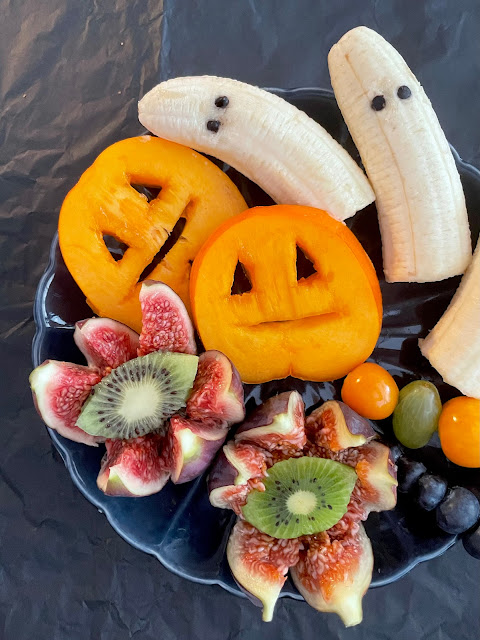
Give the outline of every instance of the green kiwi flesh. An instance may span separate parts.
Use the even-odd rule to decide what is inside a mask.
[[[155,352],[148,355],[135,358],[121,365],[115,369],[93,388],[91,394],[83,406],[76,425],[91,435],[100,436],[110,439],[128,439],[144,435],[152,432],[165,430],[166,421],[176,412],[184,406],[192,388],[198,365],[198,357],[181,353]]]
[[[290,458],[277,463],[268,470],[268,476],[264,479],[265,491],[254,490],[248,495],[247,503],[243,508],[243,515],[247,521],[261,531],[275,538],[294,538],[304,535],[314,534],[328,529],[335,525],[345,514],[357,477],[356,473],[351,467],[332,460],[312,457]]]

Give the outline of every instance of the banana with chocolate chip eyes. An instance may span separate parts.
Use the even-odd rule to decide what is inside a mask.
[[[390,282],[427,282],[440,280],[464,273],[471,259],[471,239],[463,189],[450,148],[433,109],[422,87],[398,52],[376,32],[364,27],[357,27],[346,34],[330,50],[328,61],[332,84],[337,101],[356,145],[375,193],[382,240],[385,278]]]
[[[328,132],[305,113],[278,96],[254,86],[231,79],[209,76],[173,78],[156,86],[141,99],[138,106],[140,122],[153,133],[163,138],[186,145],[224,161],[255,182],[279,204],[294,204],[307,205],[325,210],[338,220],[344,220],[374,201],[374,194],[363,172],[345,150],[330,136]]]

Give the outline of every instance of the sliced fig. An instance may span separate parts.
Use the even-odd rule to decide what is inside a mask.
[[[286,578],[288,570],[298,562],[301,544],[298,539],[285,540],[273,538],[260,532],[247,522],[238,520],[231,532],[227,546],[227,559],[234,578],[247,593],[259,600],[263,608],[263,621],[271,621],[275,605]]]
[[[164,437],[157,434],[148,434],[148,435],[128,440],[106,440],[106,452],[102,460],[101,468],[97,480],[97,487],[107,495],[119,497],[143,497],[159,492],[164,486],[168,480],[170,472],[166,458],[161,452],[164,445]]]
[[[139,296],[142,313],[142,329],[139,341],[140,345],[138,351],[139,356],[148,354],[157,351],[165,351],[185,353],[195,355],[197,352],[194,334],[193,326],[186,309],[180,297],[166,284],[152,280],[145,280],[142,285]]]
[[[397,475],[396,466],[390,453],[390,449],[381,443],[373,441],[359,448],[360,458],[355,467],[362,495],[362,505],[367,514],[373,511],[381,511],[393,509],[397,501]]]
[[[327,530],[327,534],[333,539],[343,538],[348,533],[352,534],[357,532],[361,521],[366,521],[369,511],[364,507],[363,500],[363,496],[360,483],[358,480],[352,492],[349,503],[347,507],[347,511],[341,519],[331,528]]]
[[[232,362],[221,352],[212,350],[202,353],[199,358],[197,373],[192,392],[188,401],[186,410],[189,417],[202,419],[207,417],[225,420],[231,424],[240,422],[245,418],[244,392],[240,377]]]
[[[209,419],[203,422],[185,418],[179,415],[174,415],[170,420],[170,427],[168,436],[169,442],[171,465],[171,478],[174,483],[178,484],[190,481],[202,474],[211,463],[217,452],[225,440],[228,430],[228,422]]]
[[[74,341],[86,359],[89,367],[97,369],[104,375],[108,373],[113,369],[136,357],[139,340],[138,334],[124,324],[108,318],[99,318],[95,317],[77,322],[75,326]]]
[[[256,408],[253,412],[237,431],[235,438],[236,442],[247,442],[261,447],[271,452],[279,451],[286,457],[290,457],[301,451],[306,443],[304,405],[301,395],[296,391],[288,391],[271,398]]]
[[[397,495],[397,469],[388,446],[376,441],[372,441],[360,447],[352,447],[338,452],[334,452],[328,449],[320,447],[308,451],[308,455],[316,455],[338,461],[354,468],[358,477],[356,485],[357,491],[352,494],[352,500],[357,502],[354,508],[351,503],[350,513],[356,510],[363,511],[364,515],[361,519],[365,520],[371,511],[381,511],[393,509],[396,505]]]
[[[265,490],[262,481],[267,469],[267,453],[256,446],[244,443],[237,443],[230,441],[223,448],[213,467],[208,480],[209,499],[212,505],[221,508],[228,508],[234,510],[237,515],[241,515],[241,508],[246,504],[248,493],[254,488]]]
[[[300,552],[300,560],[291,570],[291,575],[296,586],[309,605],[320,611],[337,613],[347,627],[359,624],[362,620],[362,599],[371,582],[373,567],[373,554],[370,541],[361,524],[355,532],[351,531],[340,540],[331,540],[326,532],[306,537],[302,540],[304,548]]]
[[[335,452],[351,447],[357,447],[362,445],[374,438],[376,434],[368,420],[360,416],[343,402],[330,400],[326,402],[310,414],[306,420],[306,428],[308,437],[315,446],[325,447]]]
[[[47,425],[64,437],[74,441],[94,446],[99,442],[103,442],[104,438],[96,437],[86,433],[76,425],[82,406],[89,395],[91,388],[101,380],[99,373],[87,367],[65,362],[47,360],[30,374],[29,380],[35,405],[40,416]]]

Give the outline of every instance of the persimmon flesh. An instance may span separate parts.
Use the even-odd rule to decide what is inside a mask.
[[[104,150],[84,173],[65,199],[59,217],[59,243],[66,266],[85,295],[89,306],[99,315],[115,319],[140,332],[142,319],[138,293],[145,278],[162,281],[168,285],[189,305],[189,280],[191,265],[197,252],[212,232],[228,218],[246,209],[247,205],[233,182],[209,160],[187,147],[152,136],[142,136],[119,141]],[[111,236],[127,247],[122,257],[113,257],[106,245],[105,236]],[[160,193],[150,201],[134,186],[145,186]],[[179,235],[174,244],[168,248],[167,240],[171,242],[180,221]]]
[[[372,263],[353,233],[343,224],[335,220],[325,212],[314,208],[291,205],[252,208],[230,219],[219,227],[202,247],[193,264],[190,285],[191,305],[195,322],[205,348],[220,350],[232,360],[245,383],[258,383],[290,376],[315,381],[335,380],[344,376],[369,356],[374,348],[380,332],[382,320],[382,302],[378,280]],[[312,262],[314,272],[307,277],[301,277],[297,270],[297,256],[299,250]],[[250,284],[243,293],[235,293],[234,277],[240,266]]]

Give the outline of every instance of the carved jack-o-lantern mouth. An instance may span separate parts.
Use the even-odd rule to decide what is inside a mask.
[[[188,148],[162,139],[143,136],[120,141],[103,151],[67,196],[62,207],[59,222],[60,247],[67,267],[87,298],[88,303],[98,315],[116,319],[139,331],[141,327],[141,314],[138,296],[142,281],[148,278],[164,281],[189,305],[188,285],[191,265],[199,249],[212,232],[229,217],[245,210],[247,206],[238,190],[228,177],[210,161]],[[118,251],[112,255],[106,241],[117,243]],[[149,185],[146,190],[134,185]]]
[[[217,230],[200,251],[193,265],[191,285],[191,302],[197,328],[206,348],[221,350],[232,359],[245,382],[258,383],[291,375],[314,381],[331,380],[341,377],[370,355],[380,332],[382,313],[380,290],[374,269],[366,253],[348,228],[320,210],[296,206],[274,206],[252,209],[230,220]],[[310,264],[311,270],[304,275],[299,267],[299,254]],[[244,289],[236,282],[236,274],[242,275]]]

